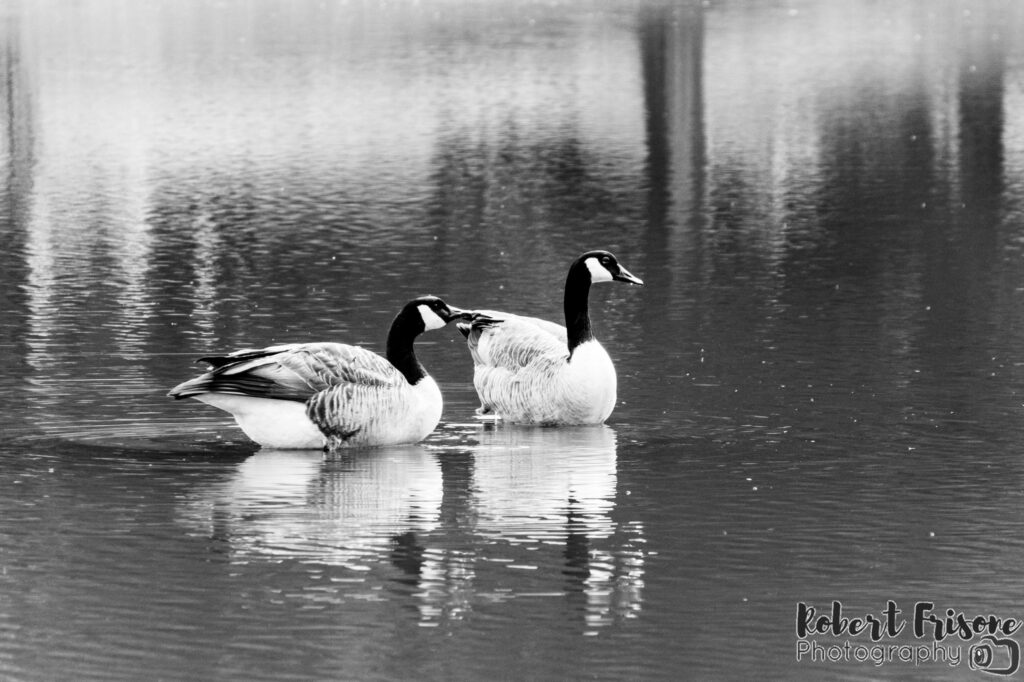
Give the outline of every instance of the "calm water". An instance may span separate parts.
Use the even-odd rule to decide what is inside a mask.
[[[1024,6],[1011,2],[787,2],[425,3],[11,2],[0,8],[0,667],[2,679],[431,679],[986,679],[965,662],[797,661],[797,603],[827,611],[837,599],[851,618],[926,601],[967,614],[1024,618]],[[496,428],[475,422],[470,358],[454,329],[424,336],[419,355],[446,392],[440,428],[421,445],[344,453],[257,451],[221,412],[164,397],[202,354],[286,341],[337,340],[381,350],[389,321],[408,297],[432,292],[459,306],[508,309],[558,320],[565,268],[577,253],[609,247],[647,287],[598,286],[592,296],[596,332],[618,364],[620,403],[606,427],[569,429]],[[802,640],[825,647],[867,639],[827,635]],[[909,626],[896,643],[916,646]]]

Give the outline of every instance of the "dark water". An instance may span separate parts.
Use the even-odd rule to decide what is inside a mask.
[[[797,603],[828,611],[837,599],[850,617],[881,613],[890,599],[909,617],[918,601],[968,614],[1024,618],[1024,15],[1016,2],[532,3],[12,2],[0,8],[0,431],[0,677],[12,679],[984,679],[966,661],[797,661]],[[594,288],[595,329],[618,366],[620,403],[605,428],[498,429],[475,422],[470,359],[454,329],[424,336],[419,355],[445,390],[446,407],[440,428],[422,445],[342,454],[258,451],[220,412],[164,397],[204,353],[287,341],[336,340],[382,350],[385,329],[404,300],[429,291],[459,306],[505,309],[558,319],[565,268],[577,253],[596,246],[612,249],[648,286]],[[804,644],[872,644],[867,638],[824,634]],[[890,644],[918,645],[910,626]],[[964,651],[980,640],[940,642]]]

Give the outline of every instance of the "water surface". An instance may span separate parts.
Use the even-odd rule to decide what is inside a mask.
[[[909,612],[919,600],[968,613],[1022,618],[1024,383],[1024,14],[1014,2],[783,2],[417,3],[13,2],[0,11],[0,168],[0,678],[23,679],[960,679],[981,673],[942,662],[796,661],[796,605],[843,603],[850,615],[880,613],[890,599]],[[646,287],[596,286],[591,298],[595,329],[619,369],[619,404],[605,427],[562,429],[505,428],[476,421],[470,357],[454,329],[424,335],[418,353],[445,392],[443,423],[423,444],[340,453],[258,451],[221,412],[164,396],[208,353],[289,341],[336,340],[381,351],[388,323],[407,298],[431,292],[458,306],[503,309],[559,320],[565,268],[580,251],[610,248]]]

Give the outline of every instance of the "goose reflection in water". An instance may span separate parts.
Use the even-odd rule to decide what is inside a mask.
[[[185,503],[183,514],[190,526],[200,524],[213,539],[226,541],[232,559],[266,556],[316,562],[363,571],[380,555],[389,551],[393,535],[409,532],[419,533],[431,530],[437,525],[441,500],[441,472],[429,451],[416,446],[397,446],[369,449],[326,459],[319,450],[261,450],[238,465],[233,475],[217,485],[199,491]]]
[[[197,492],[182,505],[182,521],[217,541],[233,562],[244,563],[260,558],[327,565],[351,572],[332,583],[332,600],[345,601],[348,591],[381,585],[395,599],[409,599],[423,625],[455,619],[480,606],[524,598],[563,601],[580,611],[587,628],[638,615],[641,608],[646,554],[643,525],[613,519],[617,491],[616,432],[607,425],[556,429],[489,425],[458,442],[360,450],[326,457],[315,451],[261,451],[239,464],[231,477]]]
[[[475,510],[479,518],[475,531],[479,536],[506,541],[517,560],[523,558],[529,567],[539,562],[537,548],[561,547],[564,595],[582,595],[586,624],[596,626],[640,613],[646,557],[642,523],[621,523],[612,518],[617,490],[616,433],[606,425],[563,428],[487,426],[479,437],[479,445],[474,449],[472,486],[475,492]]]

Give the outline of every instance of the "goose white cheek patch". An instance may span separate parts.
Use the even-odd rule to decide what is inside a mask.
[[[597,258],[592,257],[587,259],[585,262],[591,274],[591,279],[592,283],[601,282],[612,281],[613,279],[612,275],[604,266],[600,264]]]
[[[425,330],[433,330],[442,328],[446,326],[446,322],[441,318],[432,310],[427,305],[419,305],[418,309],[424,324]]]

